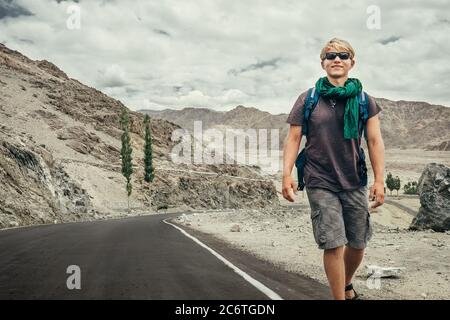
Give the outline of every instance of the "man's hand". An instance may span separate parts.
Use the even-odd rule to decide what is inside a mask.
[[[297,194],[297,186],[294,180],[291,176],[284,176],[282,182],[282,194],[285,199],[291,202],[294,202],[294,194]]]
[[[376,201],[371,206],[372,209],[382,205],[384,202],[384,183],[375,181],[373,185],[370,188],[369,201]]]

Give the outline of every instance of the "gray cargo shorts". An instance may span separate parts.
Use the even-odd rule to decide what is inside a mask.
[[[306,187],[306,191],[311,209],[311,215],[314,237],[320,249],[331,249],[345,245],[357,249],[362,249],[366,247],[368,242],[372,236],[373,230],[370,220],[370,216],[368,204],[368,186],[362,186],[355,190],[335,192],[322,188],[310,188]]]

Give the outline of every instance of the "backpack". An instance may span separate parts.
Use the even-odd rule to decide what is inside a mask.
[[[319,94],[315,88],[309,88],[303,109],[304,115],[302,127],[302,135],[307,137],[309,129],[309,120],[319,100]],[[359,113],[358,130],[362,139],[363,133],[365,138],[367,141],[367,130],[366,125],[368,117],[368,96],[366,92],[362,91],[360,95],[358,95]],[[304,176],[304,167],[306,163],[306,159],[305,148],[303,148],[296,158],[295,165],[297,169],[298,183],[297,191],[298,190],[302,191],[305,187]],[[360,145],[359,152],[359,158],[358,165],[360,181],[360,186],[367,186],[367,169],[365,159],[365,154],[363,149]]]

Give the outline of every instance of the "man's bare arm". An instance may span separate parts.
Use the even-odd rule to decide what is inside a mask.
[[[385,162],[384,158],[385,154],[385,148],[381,133],[379,116],[376,115],[368,119],[367,124],[367,142],[371,164],[374,173],[374,177],[375,181],[373,185],[370,189],[370,200],[375,200],[378,202],[373,206],[376,207],[384,203],[384,174]]]
[[[294,202],[294,192],[296,194],[297,186],[291,175],[294,164],[297,157],[301,141],[302,135],[302,126],[296,125],[290,125],[289,132],[284,142],[283,155],[283,174],[282,191],[283,197],[289,201]]]

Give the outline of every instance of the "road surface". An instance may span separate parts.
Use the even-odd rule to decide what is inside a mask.
[[[38,226],[0,231],[0,299],[194,299],[251,299],[269,299],[268,295],[264,293],[203,247],[163,220],[176,217],[180,214],[159,214],[155,215],[103,221],[85,222]],[[284,299],[314,299],[329,298],[328,288],[314,281],[296,274],[288,273],[246,254],[228,247],[219,241],[198,232],[195,236],[252,277],[278,294]],[[78,266],[80,271],[79,282],[81,289],[68,289],[67,280],[73,273],[67,273],[67,268],[73,265]]]

